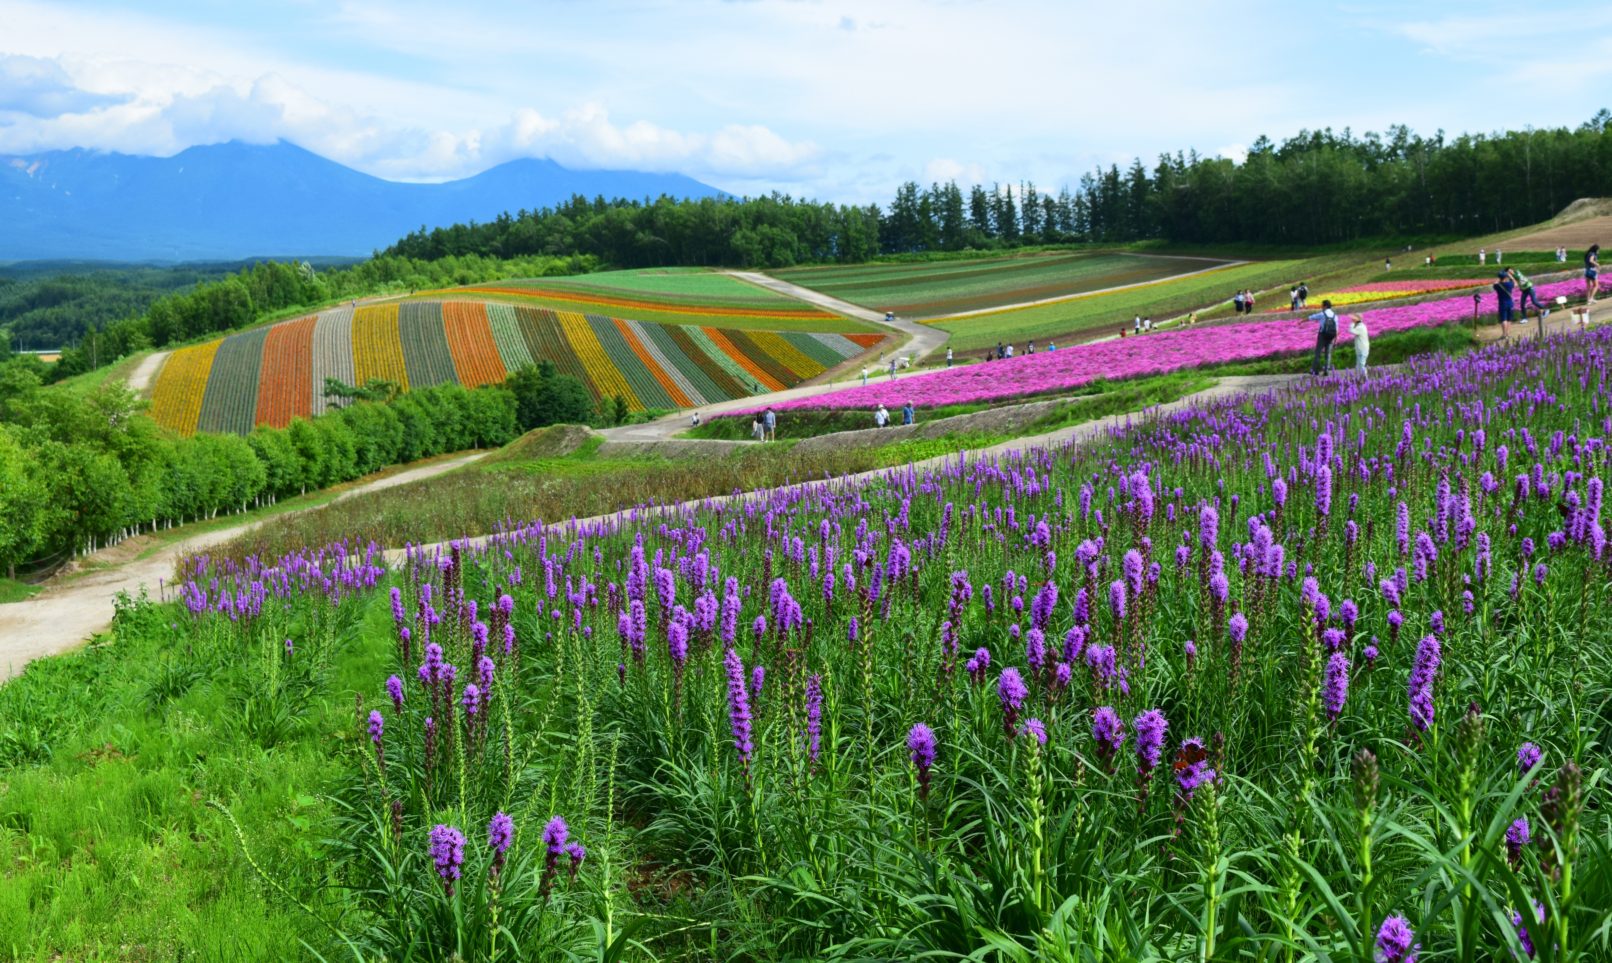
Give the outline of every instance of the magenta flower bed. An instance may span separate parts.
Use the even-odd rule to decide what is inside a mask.
[[[1289,319],[1202,327],[1174,328],[1142,336],[1111,340],[907,377],[894,382],[883,381],[771,405],[776,410],[875,408],[882,403],[892,409],[908,402],[923,408],[974,403],[1050,393],[1076,388],[1099,378],[1122,379],[1154,375],[1225,362],[1246,361],[1312,350],[1316,340],[1316,323]],[[1349,341],[1348,318],[1361,313],[1374,340],[1392,332],[1471,319],[1472,297],[1463,295],[1440,300],[1360,312],[1340,311],[1340,344]],[[1584,281],[1576,279],[1536,287],[1541,301],[1561,296],[1582,297]],[[1488,314],[1496,310],[1495,295],[1485,289],[1480,307]]]

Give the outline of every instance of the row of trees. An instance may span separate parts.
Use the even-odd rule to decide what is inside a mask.
[[[1076,189],[1047,193],[1030,184],[961,189],[957,184],[902,184],[887,208],[825,204],[778,194],[758,198],[636,201],[575,198],[556,207],[411,233],[385,254],[426,260],[473,255],[508,257],[581,253],[618,266],[701,265],[780,267],[807,262],[859,262],[875,256],[1069,242],[1107,243],[1157,239],[1183,243],[1316,244],[1415,234],[1470,235],[1508,229],[1546,219],[1579,197],[1604,194],[1612,183],[1612,115],[1604,110],[1581,127],[1424,137],[1400,125],[1383,134],[1308,130],[1279,144],[1261,136],[1241,161],[1186,152],[1162,155],[1151,168],[1138,159],[1125,170],[1112,166],[1083,176]]]
[[[144,309],[87,332],[63,354],[51,377],[62,378],[87,371],[135,351],[166,346],[248,326],[266,315],[314,307],[347,299],[391,292],[438,288],[518,277],[535,277],[582,273],[599,269],[597,258],[570,254],[558,256],[536,254],[513,258],[472,255],[427,260],[396,256],[378,256],[346,267],[318,270],[306,262],[260,262],[225,277],[157,298]]]
[[[26,364],[0,364],[0,570],[12,576],[18,566],[53,563],[142,532],[231,512],[356,478],[392,465],[446,452],[505,444],[530,428],[560,422],[588,422],[594,417],[593,402],[582,382],[546,367],[521,369],[507,384],[471,390],[453,384],[401,394],[380,392],[388,401],[360,401],[313,420],[295,420],[285,429],[260,428],[245,436],[203,434],[181,439],[140,413],[138,399],[121,386],[109,386],[88,395],[44,389]]]

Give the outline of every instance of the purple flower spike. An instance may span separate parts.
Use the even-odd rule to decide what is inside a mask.
[[[389,696],[397,711],[401,711],[404,703],[404,686],[400,677],[394,674],[388,678],[385,685]]]
[[[937,741],[934,732],[925,723],[915,723],[908,732],[907,743],[911,760],[917,772],[919,783],[920,799],[927,799],[930,780],[930,771],[936,759]]]
[[[1430,634],[1424,637],[1418,646],[1408,684],[1409,710],[1413,723],[1419,731],[1425,732],[1432,725],[1435,709],[1434,704],[1433,685],[1441,660],[1441,648],[1436,636]]]
[[[377,747],[381,747],[384,730],[384,718],[378,710],[371,710],[368,719],[368,731],[371,742]]]
[[[1092,734],[1099,754],[1111,768],[1111,761],[1117,754],[1126,738],[1124,724],[1112,707],[1102,706],[1093,713]]]
[[[430,851],[437,873],[441,879],[448,894],[452,894],[454,881],[461,877],[461,870],[464,860],[465,836],[457,828],[443,824],[437,824],[430,832]]]
[[[1524,742],[1517,752],[1517,757],[1520,773],[1526,774],[1539,764],[1542,757],[1542,750],[1532,742]]]
[[[751,740],[751,718],[744,666],[736,649],[728,649],[725,659],[725,667],[727,672],[731,730],[740,763],[747,770],[753,748]]]
[[[1515,868],[1520,864],[1521,859],[1524,848],[1531,842],[1531,828],[1527,817],[1519,817],[1508,828],[1505,835],[1505,840],[1510,864]]]
[[[1415,951],[1420,945],[1414,943],[1415,935],[1408,922],[1403,916],[1393,915],[1386,918],[1379,929],[1376,940],[1377,950],[1377,960],[1381,963],[1415,963],[1416,959]]]
[[[1028,694],[1028,690],[1017,668],[1010,666],[1003,670],[999,677],[997,691],[1003,708],[1005,729],[1010,738],[1015,734],[1018,714]]]
[[[512,843],[514,835],[514,825],[510,815],[498,810],[488,824],[488,845],[493,853],[492,873],[496,874],[502,867],[508,850]]]
[[[1336,721],[1343,709],[1348,696],[1350,663],[1346,654],[1342,651],[1335,651],[1330,657],[1325,668],[1323,684],[1323,701],[1329,721]]]
[[[1039,718],[1031,718],[1026,720],[1021,731],[1021,735],[1028,735],[1034,738],[1038,746],[1045,746],[1047,741],[1047,735],[1044,723]]]
[[[1138,768],[1141,773],[1148,773],[1158,765],[1161,755],[1169,723],[1160,709],[1150,709],[1140,714],[1134,721],[1133,726],[1136,736],[1135,749],[1138,759]]]

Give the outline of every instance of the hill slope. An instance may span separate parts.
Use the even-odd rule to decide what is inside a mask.
[[[465,179],[437,184],[394,183],[353,170],[286,142],[263,146],[232,142],[188,149],[166,159],[78,149],[21,157],[0,157],[0,224],[0,260],[71,258],[126,260],[225,259],[272,255],[364,256],[418,227],[491,220],[506,211],[546,207],[575,195],[638,198],[666,194],[678,197],[720,196],[719,190],[684,176],[622,171],[571,171],[547,160],[518,159]]]

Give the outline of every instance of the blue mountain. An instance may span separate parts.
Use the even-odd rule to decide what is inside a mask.
[[[571,170],[545,159],[518,159],[458,181],[430,184],[394,182],[367,175],[283,141],[269,146],[234,142],[190,148],[166,159],[82,149],[0,158],[0,261],[45,259],[164,260],[222,260],[264,256],[365,256],[418,228],[494,219],[501,213],[554,205],[575,196],[643,199],[667,195],[686,199],[724,195],[717,189],[682,175],[600,170]]]

